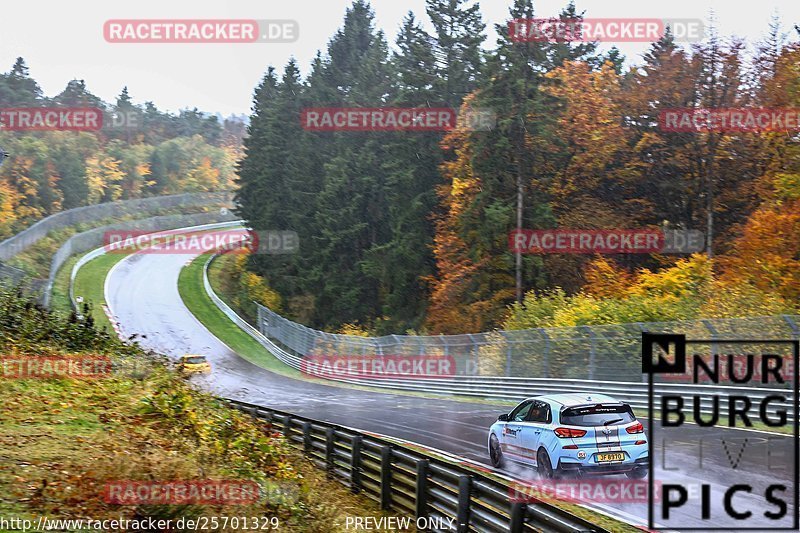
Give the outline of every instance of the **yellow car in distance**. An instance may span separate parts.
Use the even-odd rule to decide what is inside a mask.
[[[207,374],[211,372],[211,366],[204,355],[183,355],[178,362],[178,369],[180,373],[185,375],[198,374]]]

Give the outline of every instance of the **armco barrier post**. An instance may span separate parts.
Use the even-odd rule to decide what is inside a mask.
[[[418,519],[423,517],[427,517],[428,513],[427,497],[428,489],[428,484],[429,460],[420,460],[416,462],[416,477],[415,500],[415,518]]]
[[[311,423],[307,421],[303,423],[303,444],[305,453],[310,453],[312,450],[311,427]]]
[[[360,492],[362,488],[361,477],[361,455],[363,444],[363,436],[357,435],[353,437],[352,445],[351,466],[351,488],[354,493]]]
[[[462,474],[459,478],[458,497],[457,518],[456,531],[459,533],[467,533],[469,530],[470,514],[471,501],[472,481],[471,476]]]
[[[335,431],[333,427],[327,427],[326,430],[326,440],[325,455],[326,467],[329,473],[332,473],[334,469],[334,451],[335,447],[334,438],[334,431]]]
[[[382,510],[390,510],[392,501],[391,494],[391,483],[392,479],[391,462],[391,449],[388,445],[381,447],[381,468],[380,477],[381,481],[380,486],[380,505]]]
[[[288,440],[290,436],[291,426],[291,418],[288,414],[284,418],[284,437]]]
[[[512,502],[510,514],[510,533],[523,533],[525,522],[525,518],[527,511],[527,504],[520,502]]]

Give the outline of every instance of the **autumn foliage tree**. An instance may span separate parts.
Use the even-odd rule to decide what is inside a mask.
[[[8,73],[0,73],[0,107],[94,107],[106,114],[100,131],[7,131],[0,127],[0,147],[11,155],[0,168],[0,240],[35,221],[58,211],[82,206],[92,203],[143,197],[150,195],[228,189],[232,186],[235,160],[239,156],[242,133],[241,121],[227,120],[222,126],[216,116],[209,116],[195,109],[182,111],[175,115],[159,111],[151,102],[137,106],[125,87],[113,104],[106,103],[90,92],[84,80],[71,80],[62,92],[51,98],[46,97],[30,73],[24,59],[18,58]],[[118,113],[130,120],[125,127],[114,126],[110,113]]]

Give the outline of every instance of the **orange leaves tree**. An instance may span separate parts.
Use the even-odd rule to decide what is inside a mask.
[[[756,185],[761,204],[741,226],[740,236],[733,241],[730,252],[722,259],[724,278],[754,287],[761,291],[773,293],[796,306],[800,298],[800,148],[795,137],[786,132],[766,132],[757,138],[760,145],[762,175]],[[763,67],[759,72],[760,79],[759,103],[764,106],[800,107],[800,44],[796,43],[782,48],[775,46],[774,38],[770,47],[770,41],[762,45],[759,64]]]

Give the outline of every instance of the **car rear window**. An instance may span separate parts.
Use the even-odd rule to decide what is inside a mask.
[[[583,426],[601,426],[612,420],[611,425],[626,424],[635,420],[635,417],[630,406],[626,404],[605,405],[599,404],[592,406],[586,406],[570,408],[565,409],[561,414],[561,422],[566,425]]]
[[[206,359],[207,358],[198,356],[196,357],[189,357],[184,359],[185,364],[199,364],[206,363]]]

